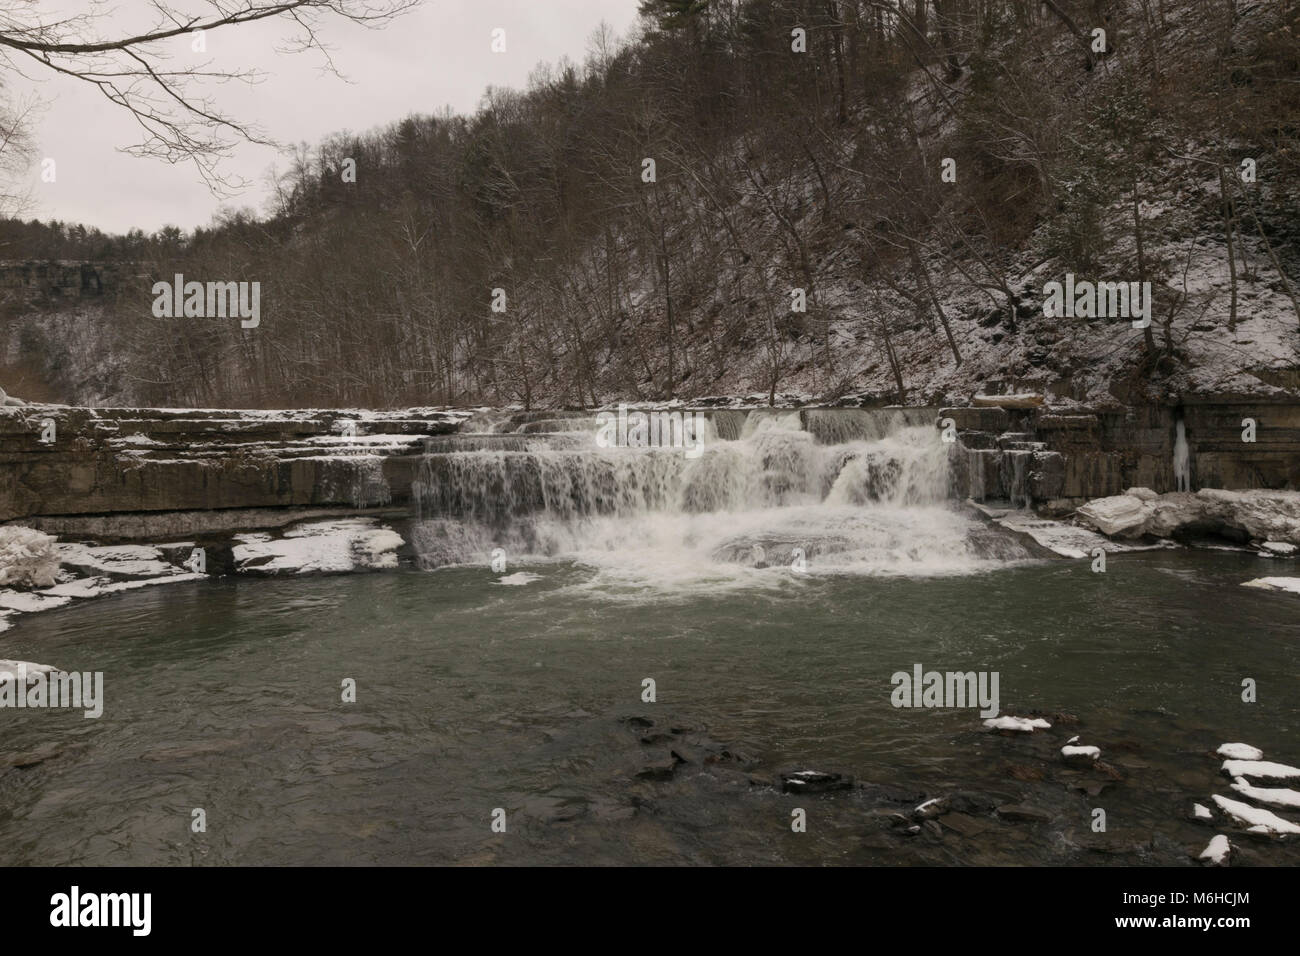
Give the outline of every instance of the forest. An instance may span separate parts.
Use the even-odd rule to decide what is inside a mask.
[[[96,320],[111,332],[112,366],[91,387],[64,368],[72,392],[89,388],[140,404],[273,406],[521,404],[590,407],[621,399],[660,402],[722,394],[909,401],[1002,376],[1078,383],[1107,354],[1104,388],[1118,375],[1138,389],[1157,389],[1207,360],[1194,342],[1249,318],[1251,282],[1282,302],[1292,335],[1300,328],[1292,279],[1300,242],[1296,181],[1300,69],[1297,5],[1289,0],[914,0],[644,0],[638,30],[619,40],[602,28],[590,37],[584,61],[538,65],[526,90],[488,89],[474,115],[415,114],[369,132],[340,132],[296,150],[266,212],[225,211],[206,229],[110,237],[69,224],[0,223],[3,258],[116,258],[137,267]],[[1043,317],[1042,281],[1071,273],[1079,278],[1154,284],[1153,320],[1146,329],[1081,322],[1081,347],[1060,348],[1062,320]],[[262,322],[254,330],[218,320],[170,319],[164,335],[150,309],[152,283],[181,272],[198,280],[262,283]],[[1189,279],[1193,253],[1213,259],[1226,284],[1209,302]]]

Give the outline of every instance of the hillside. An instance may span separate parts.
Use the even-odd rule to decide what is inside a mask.
[[[596,42],[585,64],[540,69],[528,92],[488,91],[476,116],[415,116],[368,135],[341,133],[300,156],[266,219],[230,215],[212,229],[147,249],[139,276],[123,280],[100,309],[10,304],[10,360],[20,325],[29,355],[58,355],[57,367],[29,373],[34,388],[66,401],[213,406],[521,404],[529,407],[754,395],[761,401],[966,403],[975,392],[1033,390],[1088,404],[1176,402],[1181,394],[1300,393],[1300,97],[1300,14],[1295,3],[1121,2],[884,4],[779,0],[645,3],[644,31],[620,47]],[[226,319],[155,319],[150,285],[179,272],[192,279],[261,282],[262,322],[253,330]],[[1044,285],[1074,280],[1152,284],[1151,328],[1137,331],[1126,317],[1057,318],[1044,315]],[[807,310],[791,310],[798,288]]]

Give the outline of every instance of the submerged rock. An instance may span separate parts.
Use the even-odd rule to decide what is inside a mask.
[[[782,791],[788,793],[818,793],[852,789],[853,785],[853,777],[840,774],[811,770],[781,773]]]
[[[1022,804],[1010,804],[997,807],[996,812],[999,818],[1011,822],[1031,822],[1036,823],[1049,822],[1051,818],[1050,814],[1036,808]]]

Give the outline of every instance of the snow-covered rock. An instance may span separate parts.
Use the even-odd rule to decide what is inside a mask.
[[[54,536],[21,526],[0,526],[0,585],[23,587],[47,587],[53,585],[57,579],[59,559]]]
[[[1231,852],[1231,845],[1225,835],[1216,835],[1198,857],[1214,866],[1222,866],[1228,863]]]
[[[1297,545],[1285,542],[1273,541],[1266,541],[1262,543],[1261,548],[1270,555],[1287,557],[1295,555],[1300,549]]]
[[[1201,804],[1197,803],[1193,805],[1193,817],[1198,820],[1209,820],[1213,818],[1212,811],[1208,808]]]
[[[1257,761],[1263,759],[1263,751],[1250,745],[1242,743],[1224,743],[1217,749],[1216,754],[1227,759]]]
[[[1300,835],[1300,826],[1269,811],[1218,795],[1214,795],[1213,799],[1218,806],[1236,820],[1248,827],[1249,832],[1266,833],[1273,835]]]
[[[989,729],[1031,733],[1036,729],[1050,729],[1051,723],[1041,718],[1022,718],[1009,715],[994,717],[983,720],[983,726]]]
[[[1300,594],[1300,576],[1274,576],[1255,579],[1243,583],[1243,586],[1257,588],[1265,590],[1284,591]]]
[[[38,674],[48,674],[56,670],[53,666],[31,662],[0,659],[0,683],[6,683],[16,680],[20,672],[25,673],[27,682],[32,682]]]
[[[1071,766],[1086,768],[1091,766],[1099,760],[1101,752],[1097,746],[1085,746],[1066,744],[1060,751],[1063,761]]]
[[[1128,538],[1146,535],[1169,537],[1181,530],[1192,529],[1245,536],[1254,541],[1281,544],[1300,545],[1300,492],[1256,489],[1239,491],[1204,489],[1194,493],[1178,492],[1159,495],[1146,488],[1133,488],[1120,495],[1096,499],[1079,508],[1078,514],[1084,523],[1107,535]]]
[[[988,395],[978,394],[973,397],[972,404],[977,407],[996,407],[1014,409],[1024,409],[1038,407],[1044,405],[1044,395],[1035,393],[1018,393],[1003,395]]]
[[[1145,533],[1146,524],[1150,516],[1150,512],[1145,501],[1135,495],[1127,494],[1095,499],[1080,508],[1077,513],[1085,523],[1107,536],[1128,537],[1138,537]]]
[[[1236,759],[1229,759],[1224,762],[1221,768],[1222,772],[1232,778],[1243,777],[1253,777],[1269,779],[1291,779],[1300,778],[1300,768],[1269,761]]]
[[[1300,792],[1287,788],[1262,788],[1253,786],[1243,778],[1238,777],[1234,781],[1232,788],[1243,796],[1256,802],[1290,808],[1300,808]]]

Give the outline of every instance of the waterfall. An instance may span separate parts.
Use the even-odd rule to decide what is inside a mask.
[[[707,412],[703,453],[691,459],[679,448],[598,447],[592,417],[540,415],[513,422],[501,416],[484,419],[485,433],[445,436],[428,444],[411,492],[416,511],[411,540],[423,566],[487,563],[494,548],[502,548],[511,562],[568,561],[633,585],[707,581],[714,586],[805,560],[811,572],[889,574],[962,573],[1026,555],[1019,545],[998,537],[959,511],[949,499],[949,448],[941,441],[930,410],[887,409],[877,412],[854,410]],[[553,432],[518,427],[546,422]]]
[[[1190,461],[1189,448],[1187,443],[1184,420],[1180,417],[1176,423],[1176,432],[1173,467],[1177,491],[1184,492],[1190,492]]]

